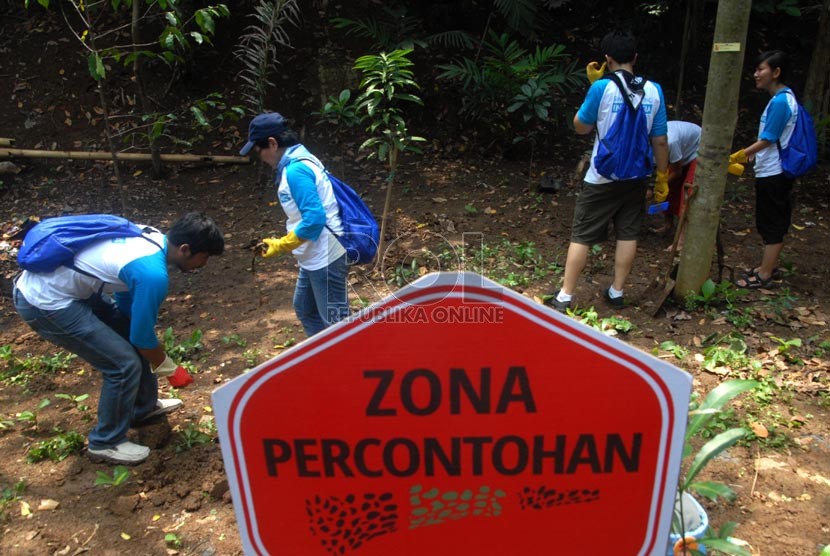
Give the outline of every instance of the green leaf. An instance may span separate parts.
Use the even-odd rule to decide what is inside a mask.
[[[106,72],[105,67],[101,58],[96,52],[91,52],[88,58],[88,65],[90,74],[95,81],[99,81],[101,79],[105,77]]]
[[[204,43],[204,36],[200,33],[195,31],[191,31],[189,35],[193,38],[196,43],[200,45]]]
[[[209,121],[201,110],[196,106],[191,106],[190,110],[198,124],[203,127],[208,128],[210,127]]]
[[[696,482],[689,485],[689,490],[696,493],[713,501],[717,501],[719,498],[723,498],[729,501],[733,501],[737,498],[735,492],[725,484],[711,481],[705,481],[703,482]]]
[[[175,13],[173,12],[166,12],[164,15],[170,25],[174,26],[178,26],[179,25],[179,21]]]
[[[733,428],[717,435],[705,444],[696,455],[684,479],[684,483],[681,489],[688,490],[689,486],[697,475],[708,463],[713,458],[734,444],[747,433],[746,429],[740,428]]]
[[[204,33],[213,35],[215,31],[215,24],[212,16],[208,8],[198,10],[195,14],[195,19],[197,24]]]
[[[703,402],[697,409],[694,416],[690,421],[687,427],[686,436],[686,440],[691,438],[710,420],[714,413],[707,410],[721,410],[724,405],[740,394],[756,387],[759,383],[753,380],[747,380],[733,379],[720,384],[708,394]]]
[[[709,299],[714,293],[716,289],[716,285],[711,279],[707,279],[701,287],[701,293],[705,299]]]

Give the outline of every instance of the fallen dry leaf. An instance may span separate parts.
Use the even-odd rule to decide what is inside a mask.
[[[766,438],[770,435],[767,429],[763,424],[756,422],[751,423],[750,427],[752,431],[757,437],[762,438]]]
[[[58,507],[60,503],[56,500],[50,499],[42,499],[38,507],[38,511],[54,510]]]

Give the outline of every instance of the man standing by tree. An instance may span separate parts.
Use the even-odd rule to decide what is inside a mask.
[[[204,266],[211,255],[220,255],[225,248],[222,234],[212,219],[199,213],[190,213],[175,222],[166,235],[153,228],[145,227],[140,236],[99,239],[75,252],[74,260],[49,272],[24,271],[16,281],[13,296],[16,309],[26,323],[45,339],[78,355],[103,374],[103,380],[98,407],[98,422],[89,435],[88,455],[93,459],[122,464],[137,464],[147,459],[150,448],[126,440],[129,427],[179,408],[183,403],[177,399],[158,400],[158,377],[167,377],[175,388],[185,386],[192,380],[184,369],[176,365],[165,352],[155,333],[158,311],[168,292],[168,265],[176,266],[184,273]]]
[[[597,131],[589,168],[576,202],[571,239],[566,260],[563,287],[546,302],[562,312],[569,308],[580,276],[586,264],[590,246],[605,240],[609,222],[613,222],[616,236],[615,270],[613,283],[604,292],[605,299],[614,308],[624,307],[623,287],[634,261],[639,233],[644,219],[647,184],[652,166],[652,154],[657,167],[654,196],[656,202],[664,201],[668,193],[668,174],[667,119],[663,94],[659,85],[632,74],[637,55],[637,41],[630,32],[612,31],[603,38],[600,46],[606,60],[600,68],[595,61],[588,65],[587,72],[591,86],[582,105],[574,118],[575,131],[582,135]],[[602,78],[606,65],[610,74]]]

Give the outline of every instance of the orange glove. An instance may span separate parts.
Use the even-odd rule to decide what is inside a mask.
[[[603,76],[606,68],[606,64],[604,61],[601,67],[598,62],[594,61],[589,63],[586,67],[586,73],[588,81],[592,84]]]

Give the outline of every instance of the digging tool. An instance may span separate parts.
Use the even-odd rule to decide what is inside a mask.
[[[684,183],[684,193],[681,198],[681,204],[678,219],[678,223],[670,250],[668,269],[664,276],[658,276],[652,284],[651,289],[656,292],[654,299],[654,307],[650,316],[656,316],[668,297],[672,292],[675,286],[675,282],[678,266],[675,262],[676,251],[686,223],[686,211],[689,199],[694,195],[694,184]]]

